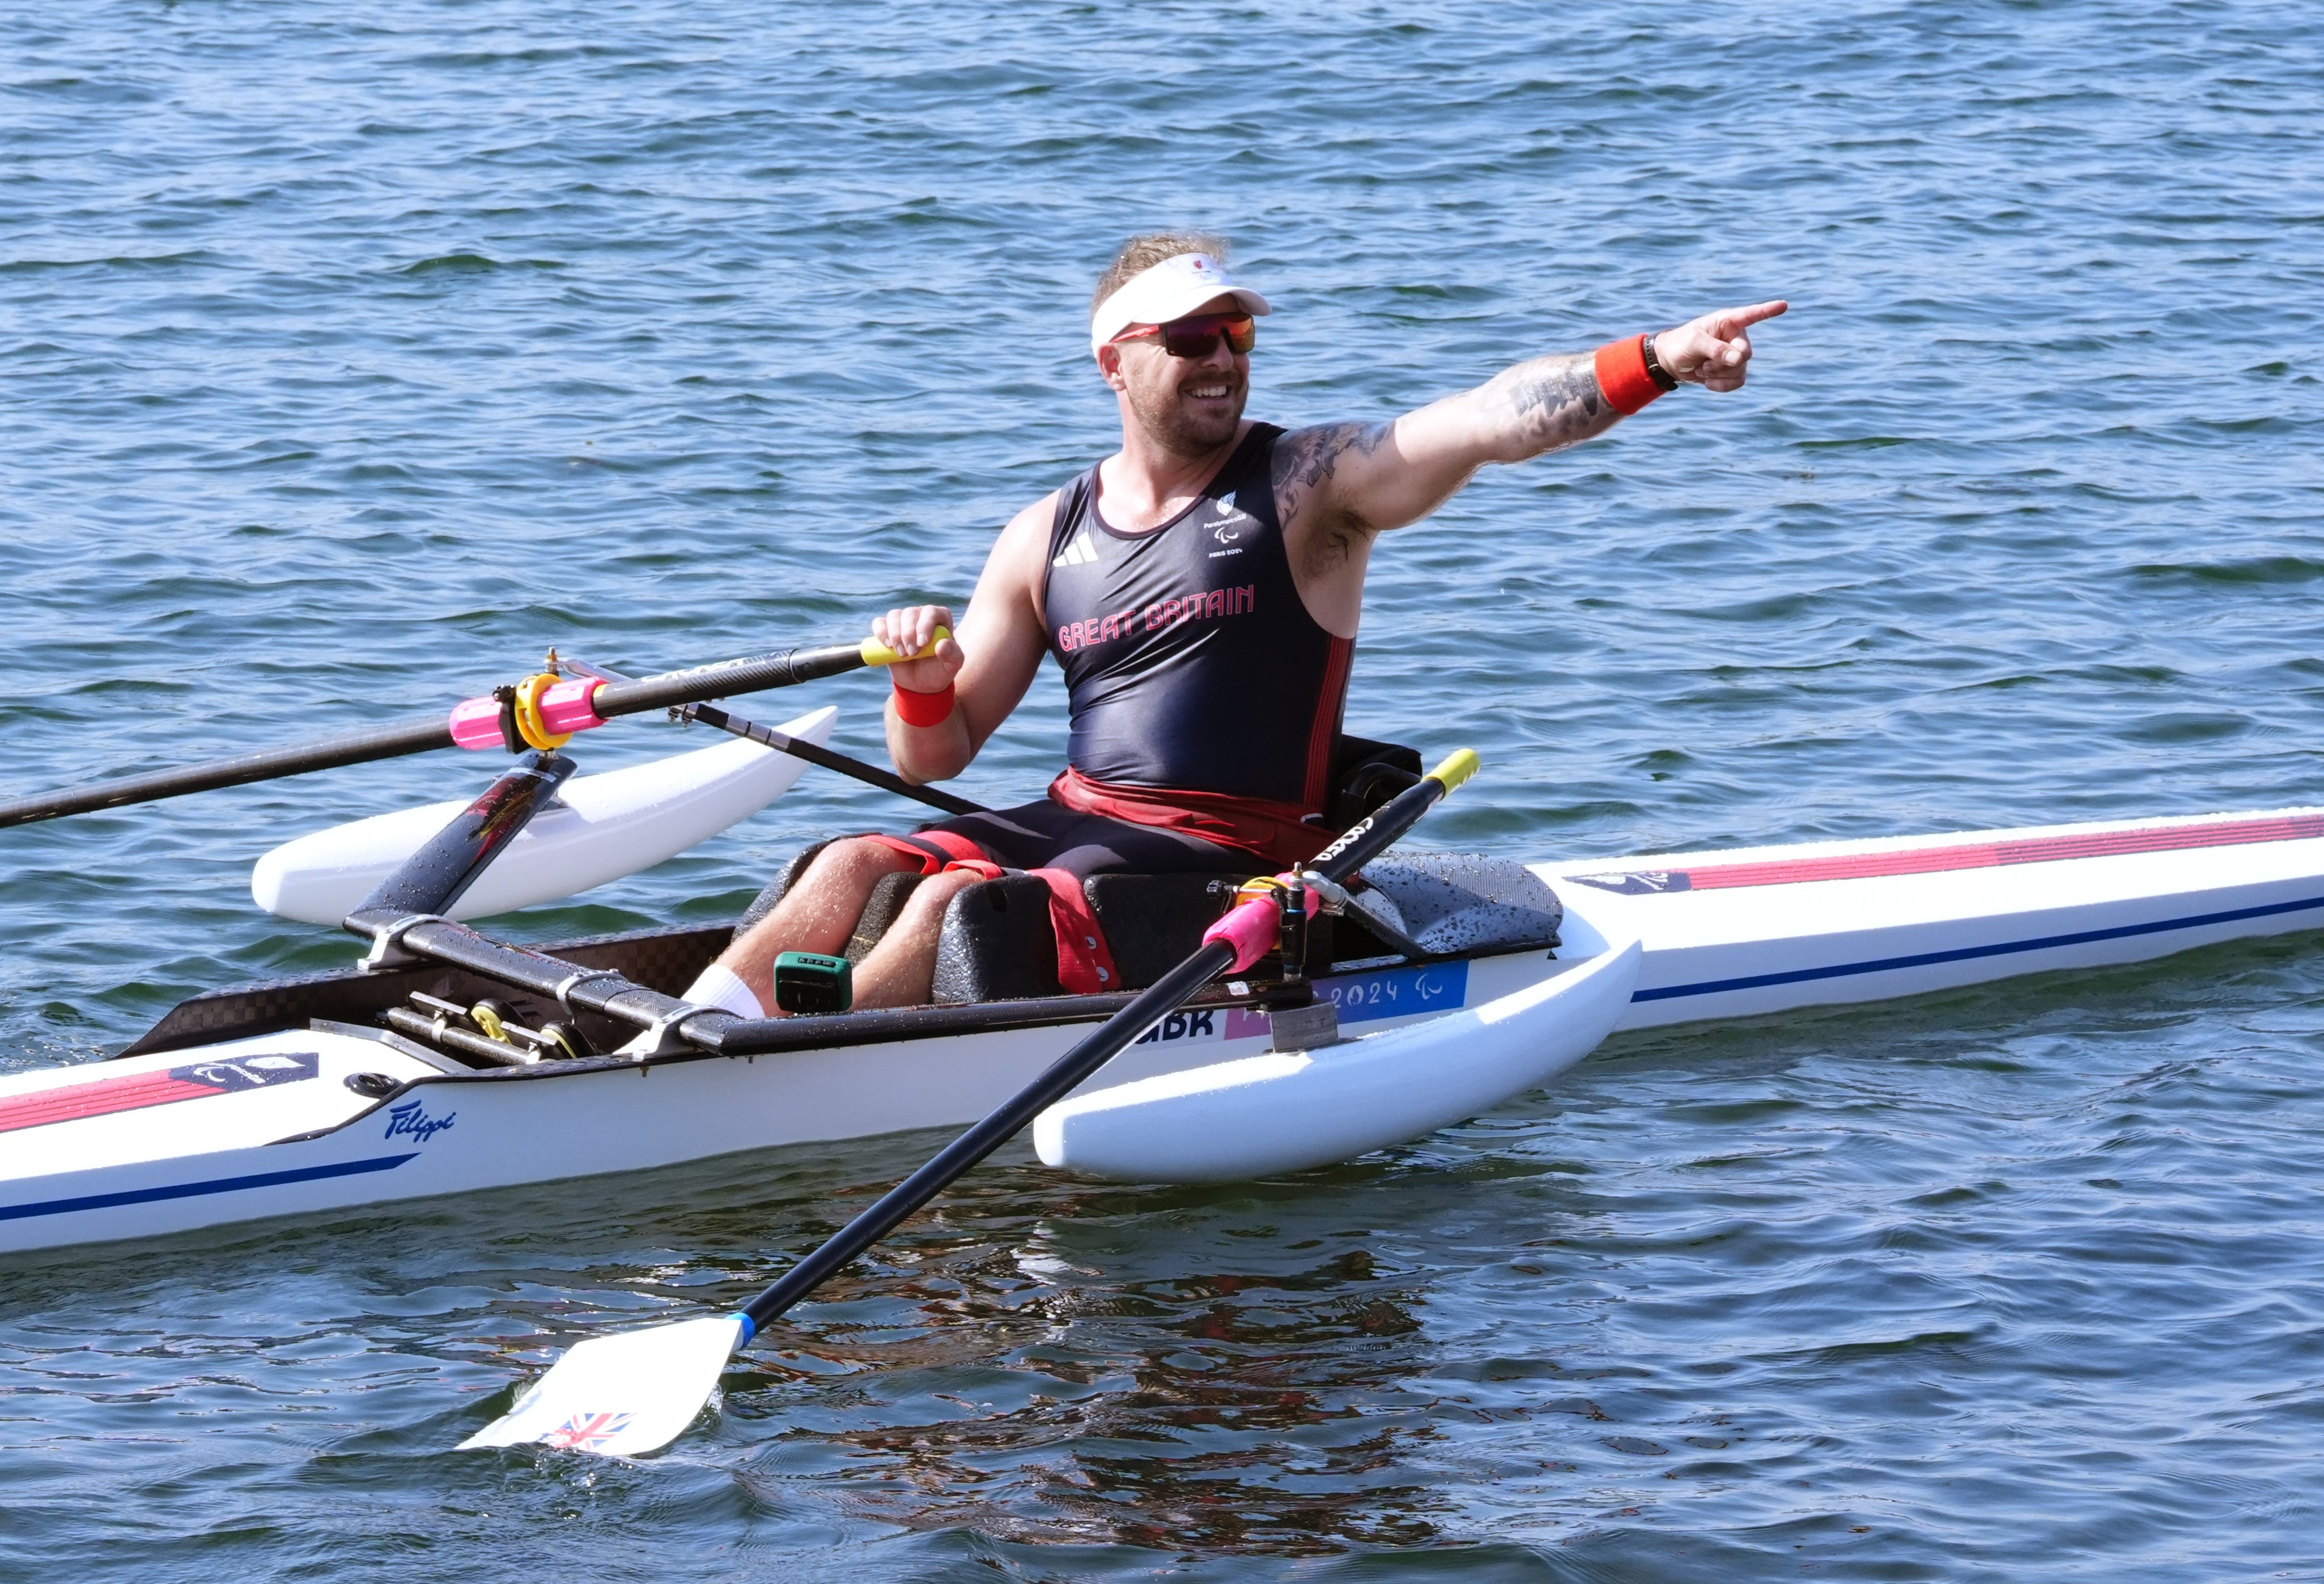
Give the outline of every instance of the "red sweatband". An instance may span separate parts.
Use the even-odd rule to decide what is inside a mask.
[[[934,727],[951,718],[955,704],[955,687],[948,683],[940,692],[926,693],[905,689],[899,684],[892,684],[896,712],[901,721],[914,727]]]
[[[1634,414],[1665,392],[1649,373],[1645,357],[1645,334],[1602,345],[1594,355],[1595,374],[1603,394],[1617,411],[1625,416]]]

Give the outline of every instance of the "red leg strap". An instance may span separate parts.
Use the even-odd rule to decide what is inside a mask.
[[[933,831],[909,835],[868,833],[859,838],[874,842],[922,862],[922,875],[933,875],[955,863],[982,864],[993,870],[984,878],[998,878],[1000,869],[990,864],[982,850],[970,839],[951,832]]]
[[[1038,869],[1028,872],[1047,882],[1051,891],[1050,910],[1057,944],[1057,972],[1060,984],[1070,994],[1087,994],[1120,989],[1120,976],[1100,926],[1088,904],[1080,878],[1057,869]]]
[[[1051,919],[1057,944],[1057,974],[1062,989],[1073,994],[1097,993],[1120,988],[1120,974],[1078,878],[1058,869],[1028,870],[1049,887]],[[1007,871],[986,858],[973,842],[953,832],[931,831],[907,836],[872,834],[863,837],[921,861],[923,875],[965,870],[989,880],[1001,878]]]

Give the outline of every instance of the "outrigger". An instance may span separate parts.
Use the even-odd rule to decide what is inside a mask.
[[[1349,740],[1363,775],[1341,810],[1347,832],[1313,863],[1278,876],[1096,876],[1087,888],[1124,983],[1102,996],[1061,993],[1042,881],[1010,875],[966,888],[946,907],[932,1006],[751,1019],[678,999],[734,926],[645,931],[530,949],[499,943],[454,918],[552,898],[656,861],[765,802],[810,761],[954,810],[973,806],[827,750],[832,710],[761,729],[706,702],[898,659],[870,640],[633,679],[569,663],[454,709],[450,717],[0,806],[0,825],[454,744],[512,750],[515,764],[469,806],[402,815],[290,843],[260,866],[258,895],[292,916],[342,917],[369,950],[349,971],[216,990],[181,1003],[114,1059],[0,1079],[0,1252],[78,1245],[668,1165],[752,1149],[983,1120],[738,1314],[586,1342],[473,1445],[538,1440],[598,1451],[650,1451],[683,1430],[748,1337],[1025,1126],[1048,1165],[1130,1181],[1220,1181],[1318,1165],[1416,1137],[1538,1086],[1619,1029],[1902,997],[2026,973],[2118,963],[2324,924],[2324,811],[2311,808],[1559,863],[1387,851],[1477,764],[1464,750],[1423,777],[1416,752]],[[578,780],[566,740],[617,716],[668,709],[750,741]],[[877,895],[849,952],[869,951],[883,922]]]

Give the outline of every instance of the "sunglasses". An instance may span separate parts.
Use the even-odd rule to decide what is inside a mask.
[[[1230,351],[1237,355],[1249,354],[1256,343],[1256,318],[1249,313],[1218,313],[1189,317],[1157,326],[1133,327],[1112,338],[1115,343],[1158,335],[1165,350],[1173,357],[1193,360],[1208,356],[1222,334]]]

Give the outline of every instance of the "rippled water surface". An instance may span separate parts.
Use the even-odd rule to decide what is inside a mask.
[[[1537,351],[1574,349],[1729,301],[1789,296],[1743,394],[1682,393],[1585,450],[1489,476],[1377,558],[1351,724],[1489,763],[1425,839],[1530,858],[2318,802],[2324,212],[2319,16],[2298,5],[1563,5],[422,4],[185,2],[13,7],[0,20],[0,795],[418,714],[519,671],[548,645],[642,669],[847,636],[890,600],[964,596],[996,525],[1109,447],[1114,417],[1083,343],[1087,288],[1121,235],[1164,221],[1223,226],[1277,307],[1254,361],[1255,413],[1292,423],[1391,414]],[[930,1147],[914,1136],[0,1268],[0,1578],[1100,1579],[2324,1579],[2323,953],[2292,937],[1886,1007],[1619,1038],[1557,1086],[1412,1147],[1304,1177],[1203,1192],[1093,1188],[1007,1152],[727,1376],[724,1413],[651,1461],[445,1453],[563,1345],[604,1325],[741,1298]],[[481,766],[435,755],[0,833],[0,1069],[100,1057],[197,989],[346,961],[346,941],[254,912],[247,865],[289,833],[476,786]],[[729,914],[805,839],[900,815],[876,794],[816,778],[721,840],[508,930],[530,938]],[[1063,701],[1052,677],[963,782],[974,797],[1028,796],[1056,761]],[[860,676],[816,690],[869,751],[881,684]],[[585,745],[593,769],[671,751],[667,729],[628,724]]]

